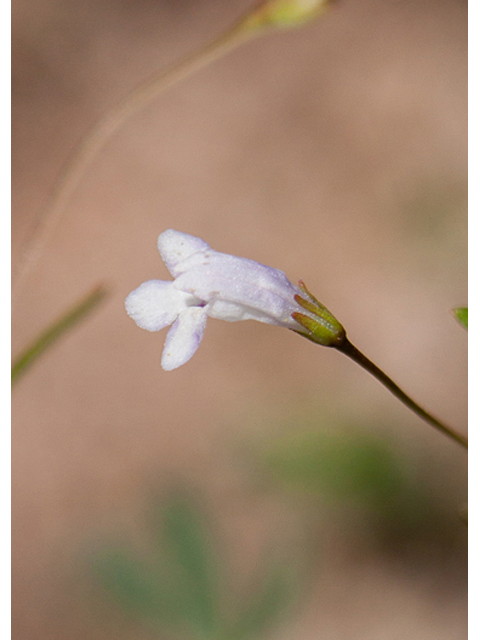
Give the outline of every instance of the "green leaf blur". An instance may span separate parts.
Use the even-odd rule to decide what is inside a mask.
[[[228,638],[232,640],[253,640],[261,637],[272,627],[291,600],[292,594],[287,577],[291,574],[288,566],[266,565],[260,580],[251,586],[246,597],[241,598],[224,579],[226,568],[222,555],[212,533],[212,527],[206,514],[184,491],[173,491],[165,504],[153,503],[150,533],[151,546],[143,555],[131,547],[106,546],[91,553],[89,561],[92,571],[105,595],[119,607],[123,614],[162,635],[166,633],[179,637],[207,640]]]
[[[421,479],[421,466],[408,453],[389,441],[372,433],[364,425],[355,430],[339,427],[334,431],[301,431],[279,439],[262,450],[261,461],[271,481],[290,493],[301,494],[310,499],[311,506],[316,502],[324,515],[326,507],[332,518],[336,512],[352,522],[360,515],[382,549],[417,553],[428,547],[449,547],[458,525],[458,509],[453,505],[447,504],[430,483]]]
[[[458,321],[467,329],[468,329],[468,308],[466,307],[461,307],[453,309],[453,312]]]

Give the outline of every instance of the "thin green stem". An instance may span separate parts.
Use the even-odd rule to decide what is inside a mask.
[[[70,309],[56,320],[46,329],[36,336],[32,343],[25,348],[15,359],[12,366],[11,376],[12,386],[17,382],[21,376],[25,374],[38,358],[68,331],[82,320],[100,304],[106,296],[107,292],[104,286],[101,285],[96,287],[85,297],[80,300]]]
[[[32,267],[42,252],[47,241],[62,215],[69,199],[79,183],[86,170],[100,150],[126,120],[159,95],[189,75],[219,58],[242,42],[256,35],[256,31],[244,29],[245,18],[242,18],[229,29],[200,48],[174,64],[169,68],[156,73],[126,96],[103,116],[84,137],[63,168],[59,176],[45,207],[40,213],[31,228],[13,271],[14,277],[14,295],[18,292]]]
[[[378,380],[394,395],[405,405],[422,419],[429,424],[468,450],[468,441],[466,437],[441,422],[421,407],[415,402],[390,378],[376,365],[361,353],[346,337],[340,345],[335,345],[335,348],[349,357],[371,374]]]

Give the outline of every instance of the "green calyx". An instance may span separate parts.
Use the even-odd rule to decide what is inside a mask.
[[[306,297],[302,297],[300,294],[295,295],[295,301],[309,313],[308,315],[300,312],[294,312],[292,315],[293,319],[301,325],[306,331],[300,329],[296,332],[310,340],[318,344],[325,346],[337,347],[345,341],[346,334],[345,330],[339,321],[332,315],[330,311],[315,298],[307,289],[303,281],[299,281],[299,287]]]

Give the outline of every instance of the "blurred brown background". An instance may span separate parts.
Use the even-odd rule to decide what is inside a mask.
[[[140,331],[123,311],[123,298],[143,281],[168,275],[155,248],[158,233],[170,227],[202,237],[217,250],[247,257],[284,270],[293,281],[303,277],[311,291],[345,324],[351,340],[426,407],[460,430],[466,430],[466,335],[451,316],[450,308],[466,304],[466,2],[462,0],[341,0],[323,20],[301,29],[269,35],[242,47],[169,91],[128,122],[94,161],[23,290],[14,313],[14,353],[97,282],[106,282],[113,292],[105,304],[42,359],[14,390],[13,517],[14,630],[16,638],[155,638],[135,620],[127,623],[116,605],[93,613],[85,585],[79,590],[76,569],[81,548],[91,539],[122,527],[140,541],[144,535],[142,513],[150,491],[161,491],[177,479],[194,487],[215,519],[235,580],[254,569],[265,546],[277,545],[282,553],[301,539],[317,536],[308,589],[298,610],[271,637],[442,640],[465,637],[465,533],[462,527],[424,564],[381,553],[353,517],[332,523],[331,511],[301,512],[295,497],[279,488],[264,490],[249,452],[300,430],[299,420],[326,432],[341,423],[365,429],[407,451],[407,462],[427,476],[455,518],[465,499],[465,454],[410,414],[367,374],[335,352],[316,347],[291,332],[254,323],[231,324],[210,320],[201,346],[191,362],[170,374],[159,368],[164,335]],[[14,253],[18,251],[68,155],[97,118],[141,80],[223,30],[252,4],[246,0],[15,0],[13,14]]]

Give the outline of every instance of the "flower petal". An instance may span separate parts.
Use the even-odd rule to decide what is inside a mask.
[[[187,270],[174,281],[175,288],[192,294],[208,303],[207,312],[209,316],[229,321],[252,319],[262,322],[295,328],[296,324],[291,317],[292,312],[301,310],[293,297],[302,292],[287,279],[284,272],[261,264],[251,260],[220,253],[211,250],[203,254],[203,260]],[[184,265],[189,265],[190,259]]]
[[[129,316],[136,322],[139,327],[151,331],[158,331],[173,323],[182,309],[187,308],[187,301],[193,297],[183,292],[179,291],[173,287],[173,282],[169,281],[150,280],[145,282],[132,292],[128,296],[125,301],[126,310]]]
[[[169,371],[178,368],[189,360],[194,354],[201,342],[206,324],[207,314],[203,307],[197,307],[193,306],[183,310],[168,332],[162,356],[161,365],[164,370]]]
[[[194,236],[170,229],[159,235],[157,243],[158,249],[164,262],[172,276],[176,277],[182,273],[181,263],[196,253],[205,251],[210,249],[209,245],[201,239]]]

